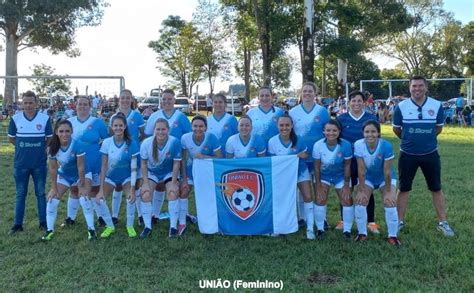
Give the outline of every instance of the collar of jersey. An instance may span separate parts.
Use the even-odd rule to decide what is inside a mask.
[[[35,119],[39,112],[39,111],[36,110],[34,115],[33,118],[29,119],[26,115],[24,111],[23,114],[24,118],[31,122],[32,121]]]

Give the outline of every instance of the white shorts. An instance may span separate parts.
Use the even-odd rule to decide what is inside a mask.
[[[380,189],[385,186],[385,181],[383,181],[379,184],[374,184],[369,180],[366,179],[365,182],[366,185],[373,189]],[[393,186],[397,186],[397,180],[395,179],[391,179],[391,185]]]
[[[123,182],[119,183],[117,183],[108,177],[106,177],[105,180],[105,182],[113,186],[114,187],[116,187],[118,185],[124,186],[126,184],[131,181],[131,177],[126,178]]]
[[[165,181],[170,178],[172,178],[172,174],[171,172],[167,174],[166,175],[161,177],[157,177],[157,176],[149,172],[148,175],[148,179],[154,181],[156,183],[160,183]]]
[[[100,186],[100,175],[101,174],[97,173],[88,172],[87,174],[86,172],[85,178],[91,180],[91,186],[95,187],[96,186]]]
[[[308,169],[309,168],[305,168],[303,172],[300,174],[298,174],[297,183],[308,181],[311,181],[312,176]]]
[[[344,186],[344,180],[343,180],[336,182],[332,182],[325,180],[321,179],[321,182],[325,184],[330,186],[333,185],[334,185],[335,189],[342,189]],[[353,186],[352,185],[350,181],[349,183],[349,187]]]
[[[57,183],[65,186],[69,188],[73,186],[77,186],[79,179],[74,182],[72,182],[64,177],[58,174],[57,177]]]

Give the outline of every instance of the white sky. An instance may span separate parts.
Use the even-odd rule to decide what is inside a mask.
[[[55,68],[57,74],[80,75],[105,75],[124,76],[127,88],[131,89],[135,95],[142,95],[149,90],[165,83],[166,79],[161,76],[157,68],[156,55],[147,45],[149,41],[158,39],[161,23],[169,15],[178,15],[185,20],[191,20],[193,12],[197,5],[198,0],[176,0],[172,1],[160,0],[109,0],[110,6],[106,10],[101,26],[78,29],[76,43],[82,53],[80,57],[74,58],[68,58],[64,54],[56,55],[51,55],[48,51],[39,49],[35,52],[25,50],[18,55],[18,75],[32,75],[31,65],[44,63]],[[447,0],[444,8],[455,13],[455,18],[465,23],[474,19],[474,0]],[[373,59],[382,68],[395,66],[386,57]],[[0,52],[0,75],[5,75],[5,52]],[[89,86],[89,93],[96,85],[115,89],[115,84],[102,82]],[[209,88],[206,82],[202,82],[199,86],[200,93],[206,93]],[[300,76],[293,74],[292,86],[297,87],[301,80]],[[216,90],[228,90],[228,83],[219,83],[216,84]],[[79,89],[83,94],[85,86],[81,84]],[[0,88],[3,93],[3,82],[0,82]],[[235,82],[242,82],[236,78]]]

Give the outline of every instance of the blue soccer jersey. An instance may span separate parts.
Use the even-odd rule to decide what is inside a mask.
[[[266,112],[259,106],[248,111],[247,115],[251,118],[252,122],[252,135],[256,135],[261,136],[265,143],[268,143],[269,139],[274,136],[278,134],[277,122],[279,117],[283,115],[284,111],[280,108],[276,107],[272,107]]]
[[[312,154],[312,150],[315,142],[323,138],[324,137],[323,130],[324,126],[329,120],[329,114],[327,109],[315,103],[311,110],[307,111],[302,104],[290,109],[289,114],[293,121],[293,127],[295,132],[302,140],[306,146],[309,154]],[[308,162],[312,162],[313,158],[310,156],[305,160]]]
[[[85,155],[85,151],[83,149],[83,145],[79,141],[72,139],[67,147],[60,147],[57,153],[53,156],[49,156],[49,160],[56,160],[59,166],[57,174],[64,178],[71,184],[76,183],[79,179],[78,169],[77,162],[77,158]]]
[[[237,126],[238,124],[237,119],[233,116],[227,113],[226,113],[219,119],[217,119],[214,114],[207,118],[207,131],[215,135],[219,141],[223,152],[227,141],[230,137],[238,132]]]
[[[131,176],[131,161],[133,156],[138,156],[140,150],[139,145],[137,141],[132,139],[129,145],[124,141],[119,144],[116,143],[114,137],[109,137],[103,141],[100,151],[102,154],[107,156],[108,158],[106,177],[113,181],[116,184],[122,184],[125,180]]]
[[[163,147],[158,146],[157,161],[153,157],[153,140],[156,138],[153,136],[144,140],[141,145],[140,150],[140,156],[142,160],[147,160],[148,172],[157,177],[161,181],[168,174],[172,173],[173,169],[173,165],[174,161],[181,161],[182,155],[182,150],[180,141],[176,138],[172,136],[169,136],[167,141]]]
[[[199,145],[195,142],[193,133],[187,133],[182,136],[181,141],[182,149],[186,151],[187,155],[186,168],[187,177],[192,178],[192,166],[193,160],[197,154],[200,154],[209,156],[213,156],[215,151],[221,149],[220,143],[215,135],[211,133],[206,133],[203,140]]]
[[[410,98],[401,102],[395,109],[393,120],[393,127],[397,128],[401,128],[401,139],[400,150],[405,153],[415,155],[422,155],[431,153],[437,150],[437,134],[436,127],[444,125],[444,112],[441,103],[429,97],[427,97],[423,105],[419,106]]]
[[[144,130],[146,136],[152,136],[154,133],[154,129],[157,118],[162,118],[168,121],[170,129],[169,134],[180,140],[183,134],[191,132],[191,124],[186,115],[179,111],[175,110],[171,116],[166,115],[163,110],[159,110],[151,115],[148,119],[145,128],[145,132]]]
[[[262,138],[258,136],[251,135],[250,139],[245,145],[241,139],[239,134],[235,134],[229,138],[225,146],[225,151],[227,154],[231,154],[236,158],[249,158],[258,156],[266,153],[266,145]]]
[[[325,137],[314,144],[312,156],[316,160],[320,160],[321,164],[320,171],[321,177],[327,177],[344,178],[344,161],[352,158],[352,149],[351,144],[347,141],[341,138],[341,142],[331,147],[327,145]]]
[[[394,158],[393,148],[391,143],[383,139],[379,139],[376,147],[372,150],[369,148],[364,138],[359,140],[354,143],[354,157],[363,159],[366,171],[365,178],[369,181],[375,185],[379,185],[384,182],[384,165],[385,161],[390,160]],[[396,179],[396,174],[392,165],[391,167],[391,175],[392,179]]]
[[[268,145],[268,153],[270,156],[291,155],[296,155],[304,151],[307,151],[307,147],[301,138],[297,136],[297,142],[294,147],[291,141],[286,144],[282,141],[279,134],[274,136],[269,140]],[[306,169],[307,171],[307,166],[304,160],[299,159],[298,170],[298,175],[301,175]]]
[[[131,138],[139,143],[140,129],[141,128],[145,126],[145,122],[143,117],[138,111],[134,110],[130,110],[126,118],[127,122],[127,125]],[[115,113],[111,118],[109,122],[109,127],[112,127],[112,118],[118,113]]]
[[[37,112],[32,119],[28,119],[23,112],[21,112],[14,115],[10,121],[8,131],[8,136],[15,139],[15,149],[14,168],[37,168],[46,166],[46,161],[47,157],[46,152],[46,138],[52,137],[53,133],[52,127],[48,115]]]
[[[350,112],[344,113],[340,115],[336,118],[340,123],[342,127],[341,137],[349,142],[353,145],[356,141],[363,138],[363,133],[362,129],[365,122],[371,120],[378,121],[378,118],[374,115],[368,112],[364,111],[362,115],[357,118],[353,116]]]
[[[73,129],[72,138],[81,142],[83,146],[84,150],[86,154],[86,160],[87,172],[91,172],[94,174],[100,174],[101,170],[101,161],[100,144],[103,139],[109,137],[109,133],[107,127],[104,122],[100,119],[95,117],[90,116],[82,122],[77,116],[76,116],[68,119],[73,125]]]

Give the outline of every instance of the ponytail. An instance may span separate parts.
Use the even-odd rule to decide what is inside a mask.
[[[152,149],[152,157],[155,162],[156,162],[159,160],[158,143],[155,136],[153,136]],[[155,123],[154,127],[156,128],[156,125],[159,123],[163,123],[169,131],[169,124],[167,120],[163,118],[158,118]]]

